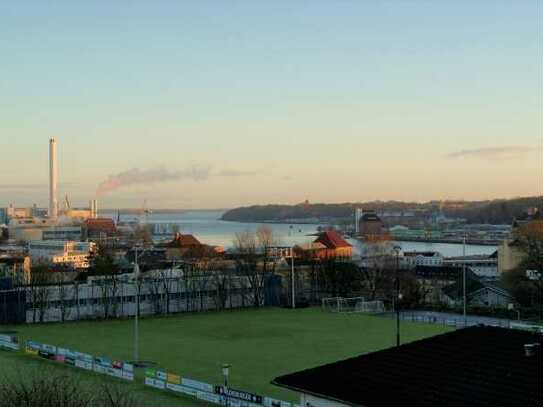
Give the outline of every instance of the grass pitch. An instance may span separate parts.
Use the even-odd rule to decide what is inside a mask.
[[[342,314],[326,313],[317,308],[295,310],[266,308],[267,309],[227,311],[216,313],[182,314],[159,318],[148,318],[140,320],[140,359],[155,361],[159,368],[199,380],[218,384],[222,382],[221,363],[231,363],[230,385],[242,390],[292,401],[298,401],[295,394],[271,385],[270,381],[277,376],[392,346],[395,344],[395,319],[359,314]],[[23,325],[11,328],[18,331],[21,340],[29,339],[114,359],[133,360],[133,321],[129,320],[101,321],[36,325]],[[37,368],[63,369],[63,373],[77,374],[91,381],[114,380],[63,366],[55,367],[53,363],[0,352],[0,362],[7,370]],[[203,406],[198,402],[165,393],[135,384],[124,384],[143,394],[141,400],[147,405],[170,405]],[[441,326],[402,322],[402,343],[445,332],[447,328]]]

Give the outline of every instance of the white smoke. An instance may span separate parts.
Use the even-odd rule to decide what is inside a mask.
[[[133,185],[146,185],[184,179],[191,179],[195,181],[203,181],[210,177],[210,167],[193,166],[183,170],[172,171],[162,168],[143,170],[136,168],[124,171],[114,175],[110,175],[106,180],[99,184],[97,191],[97,195],[103,195],[123,187]]]

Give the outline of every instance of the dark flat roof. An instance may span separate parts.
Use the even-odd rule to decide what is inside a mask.
[[[524,344],[538,342],[543,344],[543,336],[534,333],[500,328],[479,326],[454,331],[422,340],[276,378],[272,383],[282,387],[355,406],[380,407],[391,405],[426,407],[528,407],[543,406],[543,348],[533,357],[525,357]]]

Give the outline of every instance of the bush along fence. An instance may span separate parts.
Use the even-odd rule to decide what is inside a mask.
[[[145,373],[144,385],[160,390],[191,397],[214,404],[230,407],[300,407],[299,405],[288,402],[243,391],[220,385],[215,385],[185,377],[158,369],[146,368]],[[99,357],[65,348],[28,340],[22,350],[18,337],[10,334],[0,334],[0,349],[17,352],[23,351],[28,355],[90,371],[128,381],[135,382],[134,365],[126,362]]]

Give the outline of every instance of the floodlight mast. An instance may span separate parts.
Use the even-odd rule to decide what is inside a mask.
[[[133,346],[134,356],[134,362],[136,365],[139,361],[139,321],[140,299],[140,288],[139,275],[140,273],[138,261],[138,247],[136,244],[135,249],[134,276],[135,279],[136,289],[135,301],[136,305],[134,321],[134,342]]]
[[[396,346],[399,347],[401,342],[400,337],[400,305],[401,295],[400,291],[399,268],[399,255],[401,250],[401,246],[394,246],[393,250],[394,250],[396,257],[396,268],[395,285],[395,289],[396,293],[395,294],[396,298],[395,302],[396,320]]]
[[[292,309],[296,309],[295,298],[295,285],[294,266],[294,246],[292,246],[291,249],[291,282],[292,288],[291,292],[292,298]]]

